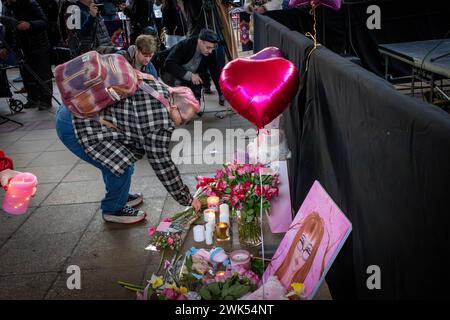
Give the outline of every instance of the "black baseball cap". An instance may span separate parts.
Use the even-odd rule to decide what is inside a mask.
[[[216,32],[210,29],[202,29],[199,34],[199,39],[213,43],[217,43],[219,42],[218,39]]]

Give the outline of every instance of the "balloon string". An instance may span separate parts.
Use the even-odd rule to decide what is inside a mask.
[[[309,51],[306,61],[307,61],[306,66],[306,71],[308,70],[309,60],[312,53],[317,47],[317,40],[316,21],[316,13],[315,8],[316,10],[316,6],[313,1],[314,0],[311,0],[311,7],[312,7],[309,13],[313,15],[313,34],[312,34],[309,32],[306,33],[305,36],[309,37],[313,40],[314,44],[313,48]]]
[[[261,198],[260,205],[260,230],[261,234],[262,260],[262,270],[264,270],[265,266],[265,252],[264,247],[263,226],[263,217],[262,213],[263,209],[263,198],[262,177],[262,171],[260,167],[259,171],[260,183],[260,193],[261,191],[260,200]],[[256,164],[259,164],[259,137],[260,129],[257,130],[256,139]],[[265,298],[265,284],[264,277],[262,277],[262,283],[263,301]]]

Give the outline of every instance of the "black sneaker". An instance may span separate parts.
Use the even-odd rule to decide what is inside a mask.
[[[52,108],[52,104],[51,103],[49,104],[42,102],[40,102],[38,106],[38,110],[50,110]]]
[[[219,98],[219,104],[220,106],[224,106],[225,102],[225,99],[223,95],[220,95]]]
[[[134,194],[129,194],[127,202],[127,205],[134,208],[142,204],[143,202],[143,195],[140,193],[136,193]]]
[[[39,107],[39,103],[35,101],[30,100],[28,101],[24,104],[24,108],[27,109],[37,108]]]
[[[125,205],[125,207],[121,210],[117,212],[109,213],[103,213],[103,218],[105,221],[117,223],[127,224],[131,224],[139,222],[145,219],[146,218],[146,214],[144,211],[135,209],[127,205]]]
[[[207,94],[213,94],[213,92],[209,86],[208,88],[204,88],[204,93]]]

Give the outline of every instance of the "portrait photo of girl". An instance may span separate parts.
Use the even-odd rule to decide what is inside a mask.
[[[275,275],[287,291],[292,290],[291,283],[304,283],[303,299],[312,299],[341,248],[351,231],[351,223],[333,201],[317,180],[313,185],[305,200],[299,210],[264,274],[264,279],[268,279],[269,275]]]

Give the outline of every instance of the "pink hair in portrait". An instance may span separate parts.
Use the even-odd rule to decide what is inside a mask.
[[[291,283],[295,282],[304,283],[306,278],[310,271],[321,243],[325,231],[324,222],[323,220],[317,212],[313,212],[305,217],[305,219],[290,227],[290,229],[298,229],[283,262],[274,273],[280,280],[286,288],[289,288]],[[321,264],[320,276],[323,273],[325,261],[325,256]],[[301,266],[297,269],[294,266]],[[278,259],[275,256],[273,260]]]

